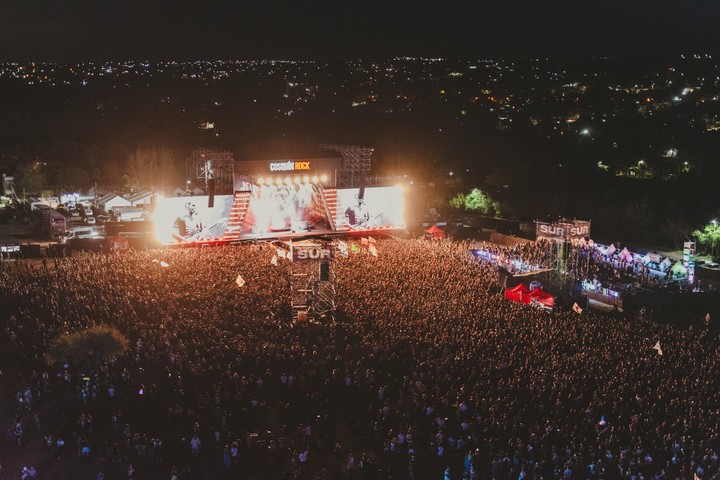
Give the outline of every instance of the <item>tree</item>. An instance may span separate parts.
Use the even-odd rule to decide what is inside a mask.
[[[52,341],[48,349],[47,358],[49,363],[53,363],[67,360],[76,365],[89,365],[94,364],[109,356],[120,354],[128,348],[129,342],[125,336],[115,328],[106,326],[99,326],[62,336]]]
[[[129,187],[138,190],[148,188],[164,191],[170,190],[178,185],[178,170],[173,152],[169,149],[160,147],[162,148],[138,149],[128,157],[127,164],[127,183]]]
[[[459,193],[449,201],[451,207],[459,209],[463,209],[480,213],[484,215],[499,215],[501,211],[501,203],[498,201],[493,201],[491,197],[485,194],[479,189],[475,188],[469,194]]]
[[[23,191],[29,194],[39,194],[47,186],[47,180],[44,172],[46,163],[36,160],[34,161],[28,161],[21,163],[16,167],[15,172],[14,180],[16,192],[19,194]]]
[[[70,165],[68,166],[59,166],[56,171],[51,173],[51,177],[52,185],[57,185],[70,188],[81,189],[85,189],[92,185],[92,182],[86,169],[76,166]]]
[[[476,211],[487,214],[491,207],[491,201],[489,197],[481,192],[479,189],[475,188],[465,197],[465,207],[467,210]]]
[[[684,240],[688,238],[690,230],[690,227],[685,220],[677,218],[668,218],[660,227],[660,236],[663,240],[666,246],[672,249],[680,248]]]
[[[450,203],[451,207],[458,209],[465,209],[466,195],[462,193],[458,193],[457,195],[450,200]]]
[[[692,232],[692,236],[696,238],[698,243],[707,251],[711,253],[712,259],[715,260],[717,253],[717,247],[720,243],[720,227],[716,219],[705,225],[704,230],[696,230]]]

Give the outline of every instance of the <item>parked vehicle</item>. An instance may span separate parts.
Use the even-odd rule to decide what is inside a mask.
[[[105,238],[103,229],[99,227],[84,226],[82,227],[73,227],[69,229],[68,233],[65,237],[66,240],[77,239],[89,239]]]
[[[49,238],[60,237],[66,235],[67,223],[65,216],[61,213],[45,205],[37,204],[33,213],[33,232],[37,237]]]

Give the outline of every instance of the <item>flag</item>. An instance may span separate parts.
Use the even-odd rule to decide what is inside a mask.
[[[239,274],[236,279],[236,283],[239,287],[243,287],[244,286],[246,282],[245,281],[240,274]]]
[[[160,263],[161,267],[165,268],[169,267],[169,264],[164,261],[160,261]]]
[[[588,244],[588,245],[590,248],[594,248],[595,244],[595,242],[591,239],[589,239]]]
[[[378,253],[376,248],[374,245],[370,245],[369,250],[369,251],[373,256],[377,257],[378,255]]]
[[[278,259],[277,255],[273,255],[270,262],[272,265],[277,266],[278,264]]]
[[[607,250],[607,255],[611,255],[616,251],[616,247],[611,243]]]
[[[357,252],[359,249],[357,245],[356,244],[352,244],[351,246],[351,250],[354,252]]]
[[[369,240],[368,239],[363,237],[362,239],[361,237],[361,242],[363,245],[367,245],[369,244]]]
[[[583,310],[577,303],[574,303],[573,308],[572,306],[573,311],[574,311],[579,314],[582,314]]]
[[[368,236],[368,241],[370,244],[374,244],[376,243],[376,239],[372,238],[374,237]]]
[[[280,249],[276,249],[276,253],[277,257],[282,258],[286,258],[286,253],[284,250]]]
[[[601,426],[605,427],[607,424],[606,420],[604,416],[605,415],[602,415],[600,421],[598,423],[599,426]]]
[[[657,351],[658,355],[662,356],[663,354],[663,352],[661,348],[660,341],[658,341],[652,348]]]
[[[338,243],[338,249],[343,250],[347,250],[348,247],[346,242],[345,242],[341,240]]]

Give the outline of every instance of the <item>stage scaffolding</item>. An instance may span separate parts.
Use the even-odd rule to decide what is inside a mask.
[[[336,317],[335,294],[335,271],[334,250],[332,244],[312,241],[295,242],[291,248],[294,259],[291,264],[290,273],[291,301],[292,318],[293,322],[312,321],[325,324],[333,324]],[[298,259],[300,249],[306,252],[314,252],[325,251],[330,252],[329,258],[311,258],[303,260]]]
[[[361,187],[363,175],[371,169],[371,157],[374,149],[366,147],[331,144],[324,144],[319,146],[321,149],[333,151],[341,154],[343,161],[343,169],[337,172],[337,188]]]
[[[226,151],[203,149],[195,149],[186,162],[186,170],[187,178],[194,185],[187,185],[188,188],[195,187],[202,188],[207,194],[210,180],[215,180],[215,194],[221,195],[232,194],[234,187],[233,182],[234,160],[231,152]]]

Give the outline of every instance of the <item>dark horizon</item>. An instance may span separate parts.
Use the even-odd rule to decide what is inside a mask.
[[[72,0],[58,4],[44,0],[29,0],[18,5],[0,0],[0,62],[78,62],[82,61],[240,59],[336,60],[358,58],[427,57],[524,59],[529,58],[655,57],[699,53],[720,53],[720,38],[713,27],[720,22],[720,6],[709,0],[680,5],[670,0],[625,2],[611,1],[601,5],[588,1],[558,0],[551,4],[527,4],[518,0],[492,0],[479,5],[460,1],[441,6],[428,2],[318,2],[284,4],[273,2],[235,4],[224,0],[210,6],[193,0],[174,2],[163,0],[150,3],[136,0],[88,2]]]

